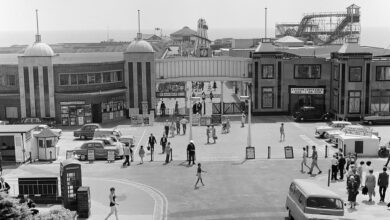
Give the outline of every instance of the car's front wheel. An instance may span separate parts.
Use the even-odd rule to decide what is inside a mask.
[[[373,125],[374,124],[373,121],[368,121],[369,126],[370,125]]]
[[[300,121],[303,122],[304,121],[304,117],[300,117]]]

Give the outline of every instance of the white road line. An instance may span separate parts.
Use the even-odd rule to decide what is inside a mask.
[[[299,135],[300,137],[301,138],[309,144],[309,146],[314,146],[319,144],[316,143],[308,137],[305,135]]]
[[[141,142],[145,134],[146,130],[145,128],[144,131],[140,139],[139,140],[135,150],[134,149],[134,154],[137,152]]]

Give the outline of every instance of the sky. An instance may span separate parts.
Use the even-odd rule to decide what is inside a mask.
[[[196,30],[196,21],[201,17],[205,18],[210,29],[227,28],[264,28],[264,8],[268,7],[268,26],[272,27],[278,22],[298,22],[302,17],[303,13],[313,12],[344,11],[346,7],[354,3],[361,7],[361,27],[382,27],[390,29],[390,0],[385,0],[278,0],[0,0],[0,31],[20,31],[35,30],[35,9],[39,10],[40,30],[104,30],[108,28],[114,30],[137,30],[137,9],[141,10],[141,29],[153,29],[157,27],[169,30],[181,29],[184,25]]]

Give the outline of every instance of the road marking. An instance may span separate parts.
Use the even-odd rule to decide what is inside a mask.
[[[311,146],[319,145],[316,143],[308,137],[305,135],[298,135]]]
[[[145,128],[143,133],[140,139],[139,140],[137,145],[134,151],[134,154],[137,152],[141,142],[145,134],[146,130],[146,128]]]

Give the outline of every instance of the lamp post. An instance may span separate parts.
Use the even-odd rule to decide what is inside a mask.
[[[194,101],[197,102],[195,101],[200,101],[201,98],[199,97],[190,97],[190,104],[189,108],[190,112],[190,119],[189,134],[189,141],[193,140],[192,139],[192,113],[193,115],[192,110],[193,110],[192,107]]]
[[[247,100],[248,102],[248,130],[247,143],[247,147],[251,147],[251,97],[249,96],[240,96],[240,100],[245,101]]]

